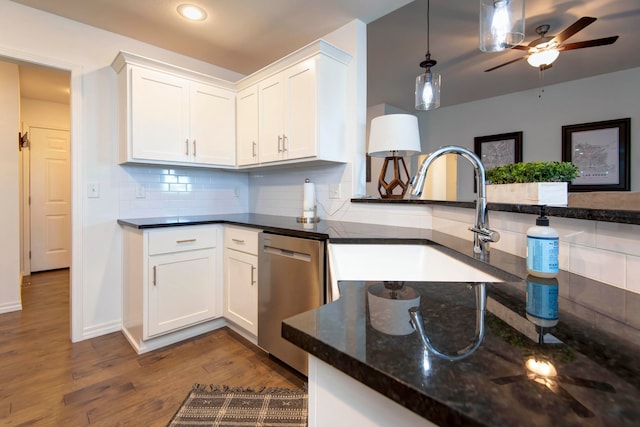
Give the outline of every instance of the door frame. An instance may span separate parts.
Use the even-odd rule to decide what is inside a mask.
[[[81,167],[82,147],[80,143],[82,116],[82,84],[83,66],[53,58],[45,57],[27,52],[5,49],[0,46],[0,56],[8,58],[67,71],[71,72],[70,85],[70,115],[71,187],[71,243],[70,290],[70,336],[72,342],[82,341],[83,337],[83,244],[83,226],[82,191],[81,187],[84,180],[83,172]],[[18,181],[22,177],[16,177]]]

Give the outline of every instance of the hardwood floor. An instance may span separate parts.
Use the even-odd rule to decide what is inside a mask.
[[[179,407],[194,383],[221,384],[243,387],[278,387],[303,388],[304,379],[268,357],[265,353],[229,329],[224,328],[166,348],[138,356],[120,332],[72,344],[69,337],[69,280],[68,269],[25,276],[22,291],[23,311],[0,315],[0,426],[165,426]]]

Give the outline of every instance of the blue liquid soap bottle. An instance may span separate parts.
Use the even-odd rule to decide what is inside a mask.
[[[556,277],[558,270],[559,236],[558,232],[553,228],[549,226],[549,220],[545,215],[545,206],[540,206],[540,215],[536,220],[536,226],[530,227],[527,231],[527,253],[526,260],[527,272],[531,275],[544,278],[552,278]]]

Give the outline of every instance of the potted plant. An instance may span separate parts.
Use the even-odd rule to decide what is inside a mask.
[[[570,162],[558,162],[554,161],[544,162],[537,162],[517,163],[494,167],[486,171],[487,189],[487,201],[494,203],[549,205],[566,205],[568,198],[567,183],[577,177],[580,170]]]

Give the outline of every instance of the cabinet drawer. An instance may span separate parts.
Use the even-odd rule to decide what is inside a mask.
[[[193,227],[174,227],[161,230],[149,231],[149,255],[186,251],[216,247],[217,243],[217,231],[216,227],[198,226]]]
[[[251,254],[257,255],[258,251],[258,234],[260,231],[256,229],[239,228],[227,226],[225,228],[225,247],[231,249],[237,250]]]

